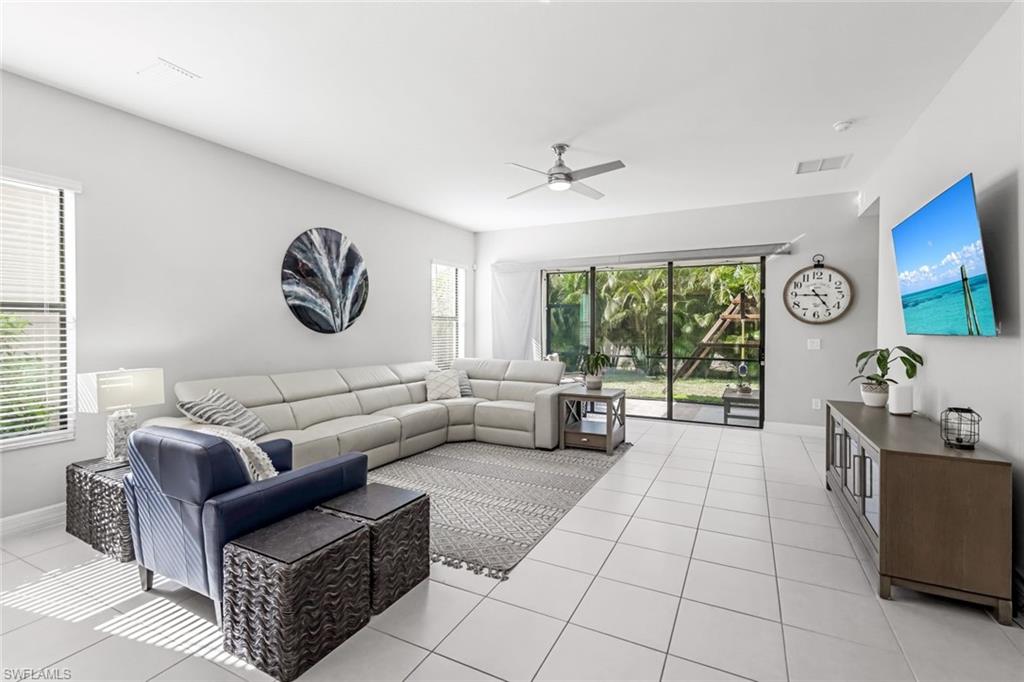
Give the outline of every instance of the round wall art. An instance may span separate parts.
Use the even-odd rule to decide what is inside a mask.
[[[363,311],[368,295],[368,275],[364,261],[359,251],[347,236],[333,229],[317,227],[303,232],[287,247],[282,266],[282,287],[285,299],[291,311],[306,327],[321,333],[338,333],[351,326]]]

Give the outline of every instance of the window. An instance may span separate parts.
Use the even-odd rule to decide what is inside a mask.
[[[0,181],[0,450],[68,439],[74,435],[74,392],[70,388],[74,375],[74,312],[67,263],[71,263],[74,191],[25,183],[2,177]]]
[[[431,294],[431,348],[432,360],[441,369],[448,369],[455,359],[464,356],[465,324],[465,286],[466,272],[464,268],[437,263],[432,264]]]

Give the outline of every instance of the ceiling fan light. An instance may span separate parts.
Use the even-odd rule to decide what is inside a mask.
[[[562,178],[554,178],[548,181],[548,188],[555,191],[564,191],[570,189],[572,183],[568,179]]]

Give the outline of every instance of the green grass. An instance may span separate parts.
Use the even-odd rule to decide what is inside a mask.
[[[718,405],[722,404],[721,396],[726,387],[736,383],[726,379],[690,378],[685,380],[675,380],[673,399],[678,402],[692,402]],[[619,388],[627,390],[627,398],[664,400],[666,396],[666,381],[664,376],[658,377],[623,376],[618,373],[609,372],[604,379],[603,385],[607,388]]]

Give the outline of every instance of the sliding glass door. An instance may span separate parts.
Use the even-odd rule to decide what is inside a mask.
[[[612,365],[605,373],[604,386],[611,388],[625,388],[627,414],[631,416],[667,417],[666,380],[668,365],[667,343],[668,337],[668,266],[621,269],[595,269],[595,348],[609,355]]]
[[[762,336],[761,319],[762,266],[759,262],[721,265],[675,265],[672,270],[672,370],[669,382],[672,398],[672,419],[738,426],[762,426],[761,385]]]
[[[763,261],[746,263],[687,264],[671,263],[625,268],[592,268],[578,271],[545,273],[546,354],[558,354],[570,373],[578,370],[579,356],[591,349],[606,353],[612,360],[604,380],[605,387],[626,389],[628,415],[730,425],[759,427],[763,424],[762,387],[762,315]]]

